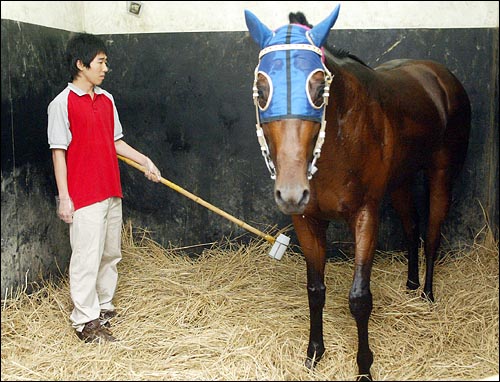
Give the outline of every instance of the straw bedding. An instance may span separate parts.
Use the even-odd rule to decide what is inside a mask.
[[[206,248],[198,257],[188,256],[188,249],[164,248],[154,242],[146,230],[133,228],[130,222],[123,226],[123,259],[119,266],[120,278],[115,301],[119,315],[112,322],[112,332],[121,341],[102,345],[82,343],[76,336],[70,326],[68,317],[72,308],[67,281],[43,282],[35,293],[28,294],[21,290],[2,300],[1,343],[1,380],[212,380],[354,380],[357,372],[356,359],[357,338],[355,322],[349,313],[348,297],[353,271],[352,258],[328,261],[326,272],[327,295],[324,316],[325,355],[313,372],[304,367],[309,329],[305,263],[297,248],[289,248],[280,262],[269,257],[270,244],[262,240],[251,240],[246,245],[227,239]],[[419,298],[420,290],[415,293],[406,293],[406,260],[402,253],[377,253],[373,269],[371,287],[374,305],[370,323],[370,343],[375,356],[372,373],[375,380],[476,380],[498,374],[499,285],[498,274],[498,245],[486,228],[464,252],[445,255],[436,265],[434,291],[437,302],[432,305]],[[425,271],[421,263],[421,281]]]

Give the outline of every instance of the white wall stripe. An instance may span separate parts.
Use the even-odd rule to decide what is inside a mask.
[[[287,23],[287,16],[289,12],[303,11],[311,24],[316,24],[329,14],[339,2],[335,1],[165,1],[143,1],[143,7],[140,17],[127,13],[127,1],[1,1],[1,18],[8,19],[78,32],[84,31],[97,34],[187,32],[246,31],[244,9],[250,10],[272,29]],[[341,5],[340,14],[334,29],[382,29],[405,28],[494,28],[499,26],[499,1],[340,1]]]

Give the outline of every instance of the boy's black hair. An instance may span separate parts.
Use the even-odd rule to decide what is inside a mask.
[[[105,43],[98,37],[91,34],[84,33],[73,36],[68,42],[66,49],[66,59],[71,77],[71,81],[77,78],[79,70],[75,63],[80,59],[85,67],[89,68],[90,64],[99,53],[107,54]]]

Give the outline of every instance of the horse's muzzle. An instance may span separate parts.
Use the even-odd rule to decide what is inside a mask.
[[[280,185],[282,186],[275,185],[274,195],[276,203],[278,207],[283,213],[288,215],[299,214],[303,213],[306,206],[309,201],[310,191],[308,186],[302,186],[299,184],[289,184],[287,185]]]

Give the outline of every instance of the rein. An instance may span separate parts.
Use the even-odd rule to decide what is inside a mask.
[[[256,133],[263,157],[270,174],[271,179],[276,180],[276,168],[270,156],[269,148],[266,140],[264,134],[260,120],[258,97],[257,79],[260,60],[265,54],[276,51],[283,50],[309,50],[314,52],[322,58],[323,67],[325,74],[325,84],[323,96],[323,110],[320,129],[313,152],[313,158],[311,162],[308,166],[307,175],[309,181],[317,171],[316,163],[321,154],[321,150],[326,134],[326,107],[328,103],[330,86],[333,76],[324,63],[324,59],[322,50],[314,45],[302,44],[281,44],[267,47],[261,50],[259,54],[259,63],[256,67],[254,72],[253,95],[254,104],[256,109]]]

